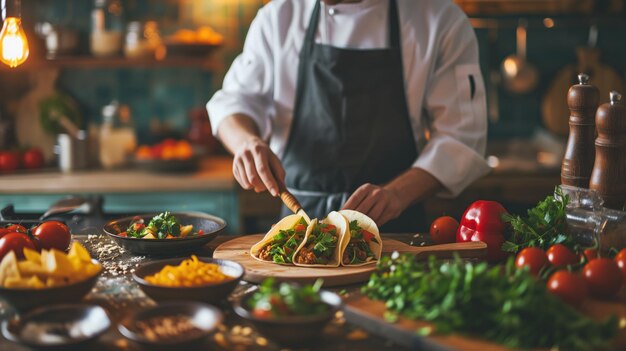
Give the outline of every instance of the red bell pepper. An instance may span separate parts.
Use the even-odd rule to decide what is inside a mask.
[[[506,226],[501,217],[508,212],[499,202],[491,201],[479,200],[470,205],[463,214],[456,237],[456,242],[460,242],[481,241],[486,243],[488,247],[488,252],[486,258],[489,262],[495,262],[504,259],[508,254],[500,249],[505,240],[505,234]]]

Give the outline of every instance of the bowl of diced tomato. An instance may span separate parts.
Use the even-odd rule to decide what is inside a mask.
[[[226,226],[225,220],[209,214],[198,212],[164,212],[125,217],[108,222],[104,227],[104,232],[112,238],[121,246],[134,254],[147,255],[170,256],[183,254],[198,250],[218,235]]]

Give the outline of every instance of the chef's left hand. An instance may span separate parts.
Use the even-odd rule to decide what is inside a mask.
[[[355,210],[367,215],[375,221],[379,227],[387,222],[398,217],[404,209],[400,198],[395,191],[385,187],[367,183],[359,187],[350,197],[342,208]]]

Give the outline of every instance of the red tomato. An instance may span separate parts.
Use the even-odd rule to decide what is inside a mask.
[[[431,225],[429,232],[432,239],[436,244],[454,243],[456,239],[456,235],[459,225],[458,221],[452,217],[448,216],[443,216],[434,220]]]
[[[614,260],[617,264],[621,271],[625,283],[626,281],[626,249],[622,249],[614,258]]]
[[[14,232],[7,234],[0,239],[0,260],[7,254],[11,251],[14,251],[18,259],[24,259],[23,249],[27,247],[31,249],[36,250],[36,248],[34,244],[28,236],[23,233]]]
[[[204,231],[201,229],[199,230],[198,230],[197,234],[200,235],[204,235]]]
[[[534,247],[527,247],[522,250],[516,257],[516,267],[520,268],[528,266],[531,274],[538,276],[541,269],[549,265],[550,264],[547,257],[546,253],[542,249]]]
[[[37,148],[32,148],[23,153],[22,158],[22,164],[24,168],[31,169],[41,168],[44,163],[44,158],[43,154],[41,150]]]
[[[304,231],[306,230],[306,226],[302,224],[297,224],[294,228],[294,230],[298,232],[300,231]]]
[[[10,231],[20,232],[23,233],[27,233],[27,229],[23,226],[18,224],[13,224],[8,226],[4,229],[8,229]]]
[[[598,258],[598,253],[597,249],[585,249],[584,252],[584,254],[588,261]]]
[[[593,296],[601,298],[607,298],[613,296],[620,290],[623,280],[622,272],[615,261],[607,258],[598,258],[587,263],[584,267],[582,273],[586,281],[590,291]]]
[[[0,171],[9,172],[14,170],[18,168],[19,166],[20,157],[19,153],[10,151],[4,151],[0,153]]]
[[[33,234],[41,249],[52,249],[52,248],[64,251],[68,248],[71,238],[70,232],[67,226],[61,222],[55,221],[48,221],[41,224],[34,229]]]
[[[320,231],[323,232],[329,232],[337,227],[335,227],[335,226],[331,224],[327,224],[326,226],[320,228]]]
[[[374,234],[366,230],[362,230],[363,239],[367,242],[369,242],[374,238]]]
[[[548,259],[553,266],[558,267],[563,267],[567,265],[575,264],[579,262],[579,257],[574,252],[564,245],[560,244],[556,244],[547,249],[547,255]]]
[[[569,304],[574,306],[578,306],[587,298],[588,292],[587,285],[584,278],[577,273],[564,270],[560,270],[553,274],[549,279],[547,283],[547,290]]]

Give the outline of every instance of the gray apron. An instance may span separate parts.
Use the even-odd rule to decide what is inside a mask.
[[[310,217],[323,218],[332,210],[339,210],[354,191],[360,186],[367,183],[382,185],[409,169],[418,156],[410,122],[405,93],[400,34],[396,1],[390,0],[388,22],[390,47],[379,49],[347,49],[314,43],[319,20],[320,2],[316,0],[300,55],[294,112],[290,133],[282,161],[286,171],[286,186],[294,194]],[[380,231],[393,232],[416,232],[424,218],[420,206],[412,206],[397,219],[382,227]],[[283,216],[289,212],[283,208]]]

